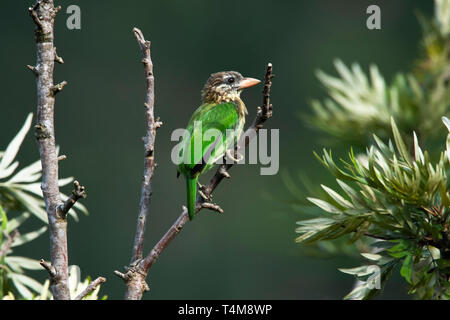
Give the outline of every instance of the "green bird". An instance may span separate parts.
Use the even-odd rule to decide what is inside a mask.
[[[218,160],[222,158],[227,152],[236,145],[243,131],[247,111],[244,103],[240,97],[242,90],[260,83],[258,79],[243,77],[240,73],[233,71],[213,73],[207,81],[202,91],[202,104],[194,112],[187,126],[186,131],[179,154],[179,163],[177,176],[181,174],[185,177],[187,192],[187,206],[190,220],[194,218],[195,211],[198,179],[199,175],[206,172],[212,168]]]

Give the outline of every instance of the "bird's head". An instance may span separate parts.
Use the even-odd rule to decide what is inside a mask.
[[[243,77],[240,73],[233,71],[226,71],[212,74],[207,81],[202,91],[202,101],[206,103],[216,103],[227,102],[239,99],[241,91],[245,88],[253,86],[261,82],[259,80],[252,78]]]

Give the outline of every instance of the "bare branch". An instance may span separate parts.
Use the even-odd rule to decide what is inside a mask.
[[[54,93],[53,72],[55,59],[54,55],[55,51],[53,43],[54,37],[54,14],[55,10],[53,0],[38,0],[34,6],[29,10],[31,16],[37,27],[35,31],[37,51],[37,63],[33,70],[39,70],[36,81],[37,85],[37,117],[36,134],[42,166],[42,189],[49,223],[50,239],[50,253],[51,265],[42,260],[40,264],[50,272],[51,290],[55,300],[70,300],[70,295],[68,285],[68,263],[67,240],[67,221],[59,216],[58,209],[61,204],[58,182],[58,161],[57,157],[54,130]]]
[[[159,257],[162,252],[179,233],[185,225],[189,220],[187,208],[183,205],[183,210],[181,215],[179,217],[166,233],[159,241],[154,247],[144,260],[141,261],[140,266],[143,270],[146,275],[151,266]],[[202,209],[197,208],[197,212]]]
[[[132,262],[142,258],[142,254],[144,242],[147,219],[149,211],[150,199],[152,192],[151,180],[156,166],[154,155],[154,148],[156,131],[163,123],[159,121],[159,117],[155,122],[154,113],[154,85],[153,66],[151,58],[150,46],[150,42],[145,40],[143,33],[138,28],[134,28],[133,32],[140,48],[141,58],[143,63],[146,82],[146,92],[144,106],[145,106],[146,126],[146,135],[143,139],[144,143],[144,170],[141,191],[141,196],[139,208],[139,212],[131,260]]]
[[[106,278],[102,277],[98,277],[97,279],[93,281],[77,296],[74,300],[81,300],[86,297],[89,293],[96,289],[96,287],[102,283],[106,282]]]
[[[126,274],[116,271],[114,273],[126,282],[127,288],[125,299],[129,300],[140,299],[142,292],[150,290],[145,280],[146,275],[135,268],[137,262],[141,260],[143,256],[143,249],[147,220],[152,192],[151,180],[156,166],[154,155],[154,147],[157,129],[163,125],[158,117],[155,122],[154,113],[154,87],[153,64],[151,59],[150,42],[146,40],[142,32],[138,28],[134,28],[133,32],[138,43],[140,49],[146,82],[146,92],[144,105],[145,109],[146,123],[146,135],[143,139],[144,143],[144,170],[141,191],[141,196],[137,224],[132,253],[131,262]]]
[[[8,234],[6,234],[7,239],[6,240],[2,246],[0,250],[0,260],[3,258],[11,247],[15,239],[19,234],[18,230],[14,229],[16,230],[14,230]]]
[[[76,181],[74,183],[75,188],[70,197],[65,203],[61,202],[58,174],[58,161],[65,160],[65,156],[57,157],[54,127],[54,115],[55,95],[67,85],[66,81],[54,85],[53,77],[55,62],[64,63],[63,59],[57,55],[54,45],[54,19],[61,7],[54,7],[54,0],[37,0],[34,6],[29,9],[29,14],[36,25],[35,34],[37,61],[35,66],[26,66],[36,75],[37,93],[37,123],[35,127],[35,134],[39,150],[42,167],[42,180],[41,187],[45,203],[49,226],[50,240],[50,257],[51,263],[41,260],[40,264],[50,273],[50,287],[55,300],[70,300],[70,295],[68,283],[68,260],[67,237],[67,213],[79,198],[86,197],[85,188]],[[101,283],[103,278],[99,278]]]
[[[35,66],[26,66],[36,75],[37,93],[37,113],[35,131],[42,167],[42,179],[41,188],[43,193],[49,225],[50,241],[50,264],[42,260],[41,264],[50,274],[50,287],[55,300],[70,300],[70,295],[68,283],[67,216],[67,212],[79,198],[85,196],[84,187],[76,186],[75,190],[69,200],[65,204],[61,202],[58,180],[58,161],[66,157],[57,157],[54,127],[54,114],[55,94],[61,91],[67,84],[66,80],[55,86],[53,76],[55,62],[63,63],[63,59],[58,56],[54,44],[54,18],[61,7],[54,7],[54,0],[37,0],[34,6],[29,9],[30,15],[36,25],[35,34],[37,61]]]

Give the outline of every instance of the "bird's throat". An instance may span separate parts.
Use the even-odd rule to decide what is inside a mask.
[[[236,105],[238,112],[240,120],[241,121],[244,123],[245,123],[245,115],[249,114],[244,103],[240,98],[239,96],[237,99],[233,100],[233,101]]]
[[[244,103],[240,97],[240,92],[227,93],[219,92],[213,90],[209,90],[203,94],[203,102],[208,103],[219,104],[227,102],[233,102],[236,106],[239,116],[240,120],[245,122],[245,115],[248,114],[246,107]]]

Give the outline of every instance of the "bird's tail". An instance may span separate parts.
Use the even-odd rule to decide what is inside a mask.
[[[195,212],[197,193],[197,183],[198,177],[192,178],[188,176],[186,176],[186,180],[187,200],[187,205],[189,216],[190,221],[194,218]]]

